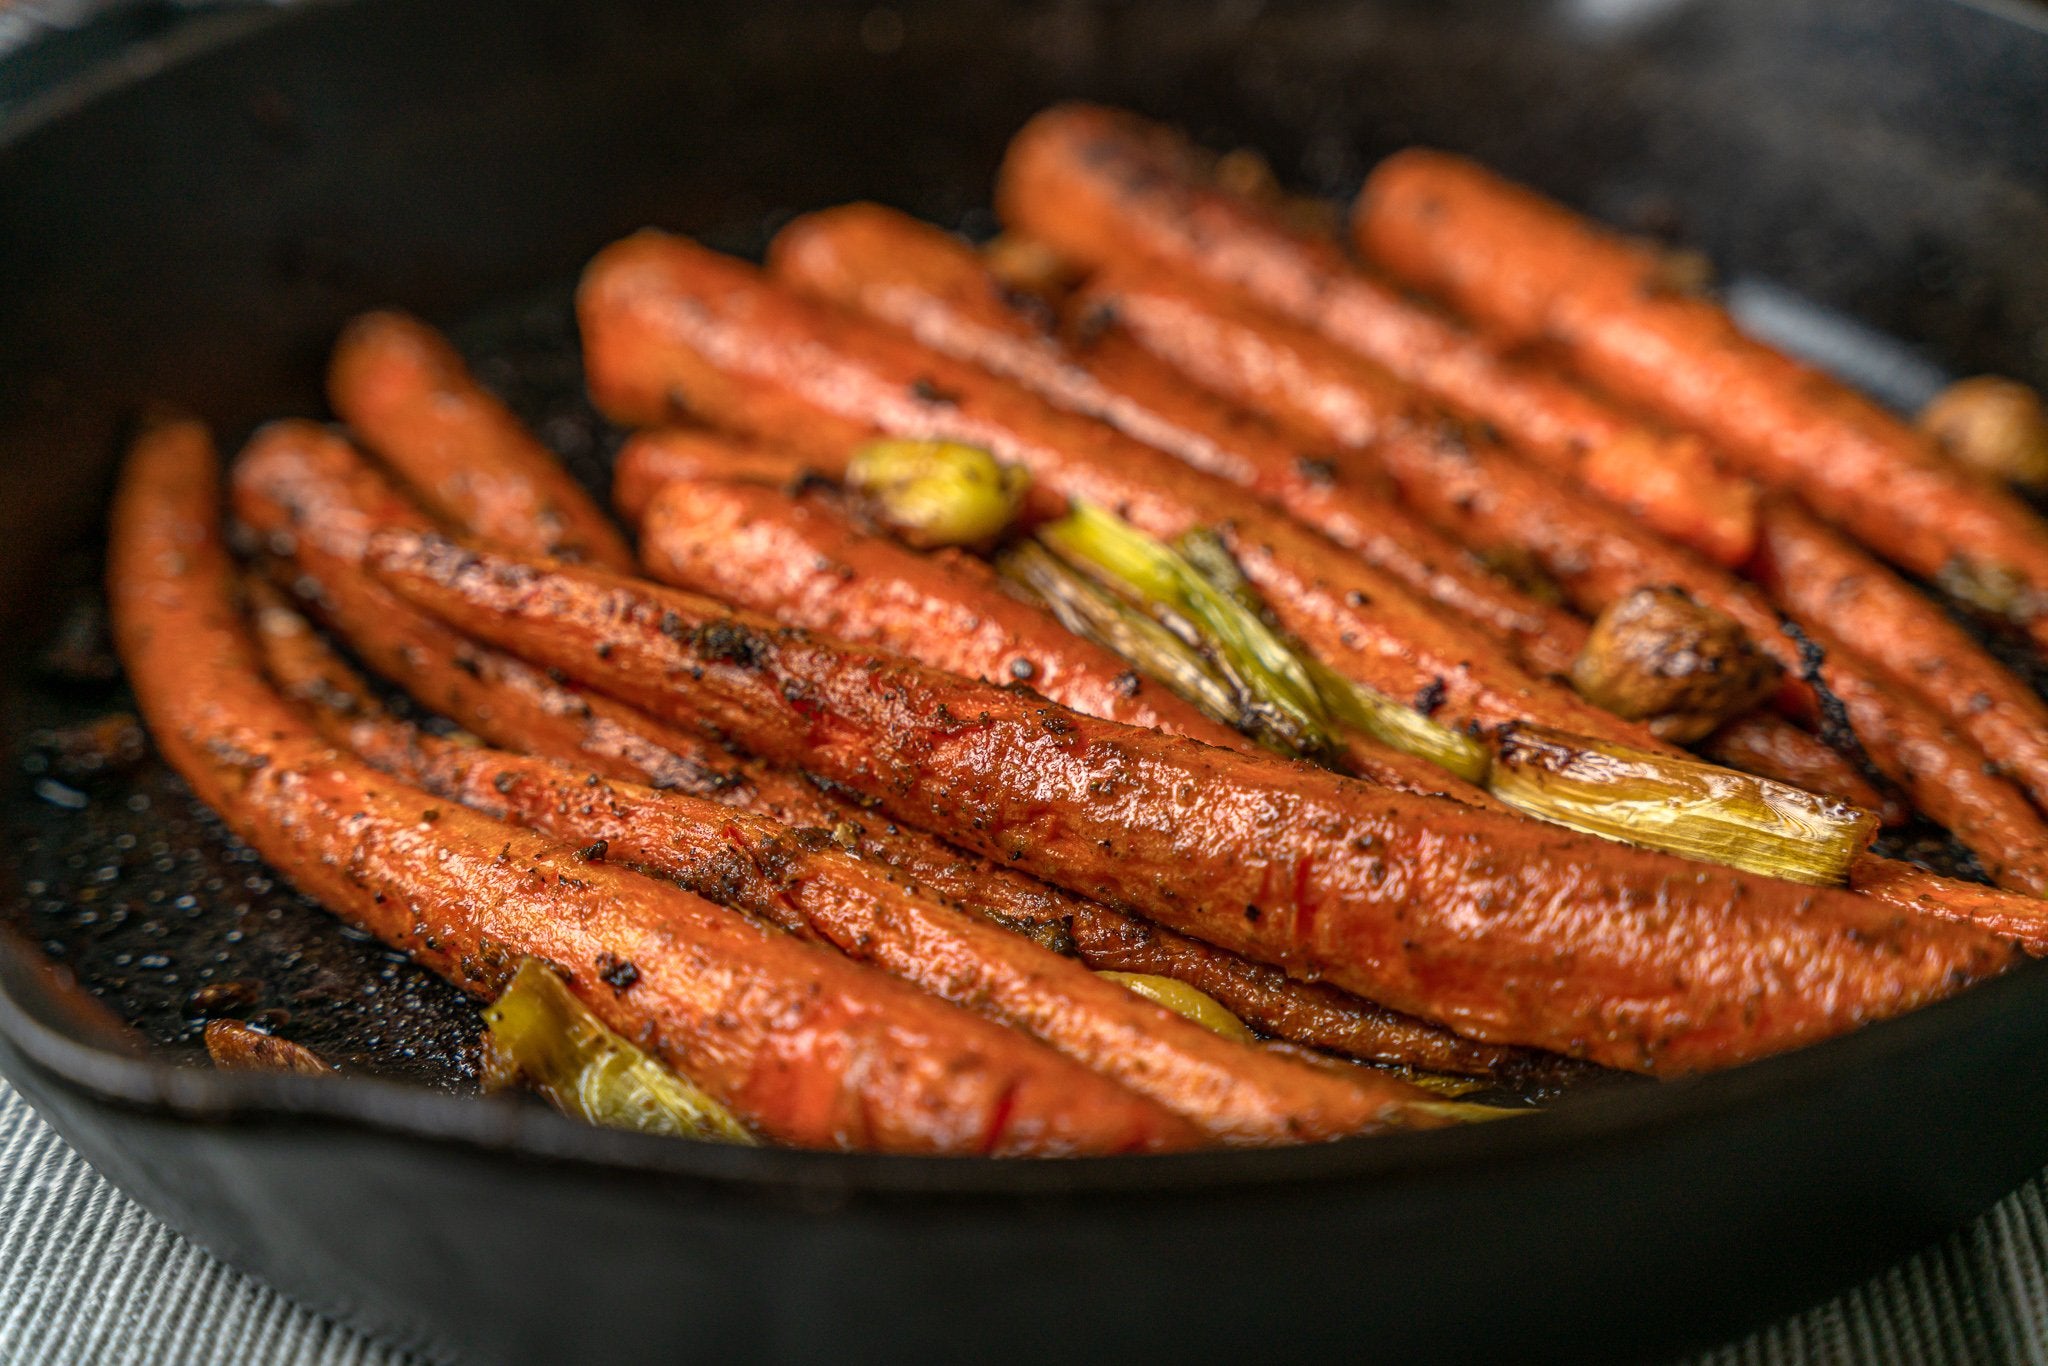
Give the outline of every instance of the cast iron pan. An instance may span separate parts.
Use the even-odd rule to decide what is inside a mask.
[[[291,896],[150,761],[84,774],[48,733],[124,706],[92,630],[98,528],[122,421],[150,400],[198,408],[232,441],[267,415],[319,412],[318,366],[338,322],[361,307],[397,302],[445,323],[555,446],[597,480],[613,438],[578,395],[567,285],[598,245],[652,222],[748,252],[793,211],[868,196],[970,231],[987,231],[986,190],[1005,136],[1048,100],[1083,93],[1177,120],[1210,144],[1263,147],[1290,180],[1345,194],[1379,153],[1413,139],[1464,149],[1609,217],[1701,244],[1730,272],[1924,345],[1919,353],[1860,351],[1878,377],[1992,369],[2048,381],[2048,38],[2024,18],[1933,0],[1335,4],[774,5],[365,0],[120,21],[139,41],[14,110],[0,135],[0,593],[9,626],[0,1068],[97,1167],[178,1228],[309,1304],[438,1360],[1058,1359],[1652,1359],[1716,1341],[1841,1286],[1957,1225],[2048,1160],[2048,967],[2025,971],[1907,1019],[1726,1076],[1576,1096],[1540,1116],[1455,1132],[1279,1152],[1036,1164],[851,1157],[702,1147],[586,1130],[524,1103],[473,1099],[474,1010],[449,990]],[[248,1015],[359,1069],[342,1080],[219,1074],[202,1066],[193,1030],[206,1013]]]

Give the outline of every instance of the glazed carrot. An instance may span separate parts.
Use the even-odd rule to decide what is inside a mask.
[[[2003,667],[1931,601],[1782,495],[1763,506],[1759,551],[1749,571],[1782,610],[1855,643],[1856,651],[1947,719],[1949,724],[1972,740],[2043,809],[2048,811],[2048,705]]]
[[[1846,386],[1742,334],[1724,309],[1708,299],[1669,288],[1657,255],[1461,158],[1415,148],[1388,159],[1372,175],[1357,207],[1356,235],[1370,253],[1411,282],[1448,296],[1460,310],[1512,338],[1543,340],[1603,388],[1707,436],[1724,456],[1773,488],[1790,491],[1888,560],[2026,628],[2038,643],[2048,641],[2048,527],[2009,492],[1945,459],[1929,439]]]
[[[574,566],[542,567],[409,532],[379,536],[370,560],[381,581],[467,632],[588,680],[661,714],[675,692],[749,748],[851,786],[902,820],[947,829],[976,851],[1245,954],[1332,981],[1487,1040],[1539,1046],[1634,1070],[1677,1073],[1733,1064],[1933,1000],[2013,961],[2009,944],[1972,927],[1910,914],[1848,894],[1743,875],[1074,713],[1043,700],[823,640],[694,596]]]
[[[1048,614],[1008,594],[982,562],[954,551],[922,555],[884,538],[860,534],[819,495],[790,496],[759,484],[701,481],[672,484],[654,497],[641,528],[643,561],[654,578],[825,634],[889,650],[941,670],[1002,685],[1018,684],[1089,715],[1158,729],[1249,752],[1253,741],[1206,716],[1155,681],[1148,682],[1117,656],[1070,633]],[[1341,736],[1334,759],[1343,770],[1398,788],[1503,810],[1486,794],[1430,763],[1362,736]]]
[[[327,380],[333,409],[437,514],[470,527],[487,540],[514,549],[630,570],[633,561],[622,537],[591,498],[503,404],[474,380],[458,352],[441,334],[415,318],[394,312],[372,312],[357,317],[344,329],[336,345]]]
[[[495,994],[520,956],[540,956],[564,970],[572,990],[602,1021],[689,1076],[758,1131],[790,1145],[895,1151],[1050,1155],[1186,1147],[1196,1136],[1178,1117],[1021,1036],[671,886],[579,857],[572,848],[428,797],[331,750],[266,683],[233,592],[233,569],[220,539],[218,467],[203,428],[183,422],[146,431],[130,457],[113,510],[109,586],[117,646],[161,752],[230,826],[293,883],[340,915],[482,997]]]
[[[2018,942],[2031,956],[2048,956],[2048,904],[2038,897],[2013,893],[1941,876],[1908,863],[1865,855],[1852,864],[1849,886],[1859,894],[1921,913],[1971,923]]]
[[[674,420],[680,396],[713,421],[799,450],[830,470],[871,433],[960,439],[1027,468],[1041,488],[1113,509],[1149,534],[1169,539],[1201,525],[1215,528],[1281,624],[1335,670],[1395,697],[1442,696],[1439,718],[1453,724],[1535,718],[1574,732],[1656,747],[1645,731],[1593,708],[1563,688],[1528,678],[1487,639],[1300,525],[1257,504],[1233,486],[1189,470],[1171,457],[1090,419],[1061,411],[1007,382],[930,351],[898,333],[786,293],[767,283],[754,268],[677,238],[646,232],[605,249],[588,268],[578,295],[592,395],[619,421],[650,423]]]
[[[645,570],[656,579],[828,635],[905,655],[937,669],[1002,685],[1017,683],[1088,715],[1161,729],[1225,747],[1251,749],[1251,741],[1203,715],[1157,682],[1142,681],[1117,655],[1068,633],[1051,616],[1005,592],[985,564],[961,554],[923,556],[885,538],[862,534],[818,495],[787,496],[770,486],[722,481],[673,482],[654,497],[639,528]]]
[[[1783,695],[1811,721],[1821,719],[1816,692],[1800,683],[1810,664],[1774,609],[1756,589],[1638,527],[1624,515],[1575,493],[1516,460],[1486,436],[1418,406],[1397,380],[1321,336],[1235,300],[1206,298],[1175,282],[1149,277],[1091,285],[1117,310],[1118,325],[1192,377],[1302,433],[1337,442],[1387,472],[1409,504],[1471,547],[1511,549],[1535,557],[1580,610],[1593,613],[1641,587],[1675,586],[1735,620],[1791,677]],[[1881,683],[1858,657],[1815,624],[1805,634],[1826,656],[1820,672],[1868,756],[1929,816],[1963,840],[2002,886],[2048,895],[2048,828],[2018,790],[1988,771],[1984,754],[1917,700]]]
[[[324,427],[305,421],[282,421],[259,430],[239,459],[231,477],[234,512],[288,568],[291,584],[374,671],[403,688],[419,702],[495,744],[573,761],[612,777],[702,793],[726,780],[703,742],[675,734],[611,699],[555,683],[519,661],[471,643],[397,599],[363,573],[361,559],[370,534],[380,527],[426,527],[426,517],[345,441]]]
[[[614,699],[561,686],[522,663],[449,632],[366,578],[360,566],[364,543],[376,526],[419,527],[421,517],[346,445],[310,423],[268,428],[236,470],[235,495],[240,514],[275,544],[290,536],[296,570],[363,659],[413,689],[416,697],[497,744],[624,780],[705,797],[792,825],[831,829],[846,847],[977,913],[1044,938],[1069,937],[1090,966],[1171,976],[1204,990],[1254,1025],[1295,1041],[1427,1070],[1506,1076],[1545,1072],[1546,1061],[1473,1041],[1328,988],[1289,981],[1283,974],[1074,897],[825,793],[799,775],[734,755],[683,728],[664,725]],[[326,694],[345,697],[338,680],[328,679]]]
[[[351,706],[321,705],[312,715],[330,739],[400,780],[488,815],[663,876],[714,902],[748,912],[1014,1028],[1174,1111],[1220,1142],[1257,1145],[1318,1140],[1371,1131],[1393,1120],[1408,1090],[1370,1072],[1347,1074],[1309,1068],[1220,1037],[1047,950],[930,894],[839,848],[825,829],[798,829],[706,800],[605,780],[587,770],[442,739],[383,714],[306,624],[280,601],[253,603],[265,666],[289,694],[355,697]]]
[[[1214,400],[1133,348],[1078,339],[1070,353],[1010,305],[978,254],[959,238],[880,205],[855,204],[802,216],[779,231],[769,250],[770,272],[796,289],[867,314],[936,350],[1013,380],[1059,407],[1094,417],[1203,471],[1250,490],[1402,583],[1417,595],[1441,604],[1504,644],[1537,675],[1569,673],[1582,632],[1568,615],[1528,597],[1487,572],[1391,501],[1383,488],[1341,474],[1311,450],[1284,439],[1256,418]]]
[[[702,479],[740,480],[787,488],[800,483],[810,471],[810,464],[798,455],[724,434],[681,428],[662,428],[635,433],[621,448],[612,468],[613,507],[627,526],[637,528],[653,496],[668,483]]]
[[[1301,231],[1271,209],[1210,184],[1201,155],[1178,132],[1120,111],[1067,104],[1039,114],[1013,139],[999,178],[997,201],[1003,220],[1091,268],[1150,265],[1239,292],[1361,354],[1446,404],[1495,425],[1546,467],[1629,510],[1650,527],[1731,568],[1747,558],[1755,535],[1753,496],[1744,483],[1719,476],[1697,441],[1623,420],[1586,391],[1543,367],[1507,357],[1454,321],[1356,268],[1329,239]]]

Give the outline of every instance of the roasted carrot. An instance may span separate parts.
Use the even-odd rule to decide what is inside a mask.
[[[1059,407],[1094,417],[1203,471],[1251,491],[1389,575],[1419,596],[1439,603],[1507,645],[1533,673],[1563,675],[1571,668],[1578,631],[1571,618],[1489,574],[1387,497],[1384,489],[1341,474],[1313,450],[1283,439],[1260,420],[1208,397],[1135,349],[1109,344],[1068,351],[1007,302],[998,282],[969,245],[941,230],[879,205],[855,204],[802,216],[779,231],[768,253],[772,274],[807,294],[843,305],[904,331],[936,350],[1013,380]]]
[[[1709,437],[1720,453],[1769,486],[1801,495],[1808,505],[1881,555],[1983,609],[2003,614],[2048,644],[2048,527],[2007,490],[1946,460],[1929,439],[1846,386],[1742,334],[1725,310],[1708,298],[1670,288],[1657,255],[1459,157],[1414,148],[1380,164],[1358,202],[1355,226],[1359,240],[1374,257],[1418,286],[1444,294],[1463,312],[1511,338],[1545,341],[1599,386]]]
[[[952,829],[977,852],[1300,974],[1319,976],[1487,1040],[1539,1046],[1634,1070],[1679,1073],[1744,1061],[1942,996],[2013,961],[2011,945],[1973,927],[1910,914],[1844,893],[1751,877],[1070,712],[1053,703],[834,643],[680,592],[572,566],[544,567],[402,531],[379,536],[370,559],[382,582],[466,632],[586,679],[661,714],[675,692],[752,750],[850,785],[904,821]]]
[[[1919,697],[1988,755],[1999,770],[2024,787],[2043,810],[2048,810],[2048,705],[1996,661],[1938,607],[1860,549],[1788,499],[1778,495],[1763,506],[1759,549],[1749,571],[1782,610],[1854,644],[1858,654],[1889,674],[1895,684]]]
[[[1934,874],[1909,863],[1866,855],[1851,865],[1850,886],[1858,894],[1921,913],[1970,923],[2015,940],[2032,956],[2048,956],[2048,903],[2033,895],[2018,894]]]
[[[365,692],[304,622],[276,601],[257,605],[258,638],[267,668],[288,692],[354,694],[352,707],[319,706],[313,714],[331,739],[396,778],[485,814],[670,879],[715,903],[743,910],[1014,1028],[1174,1111],[1220,1142],[1257,1145],[1318,1140],[1372,1131],[1396,1119],[1407,1090],[1372,1072],[1336,1073],[1309,1068],[1230,1041],[1142,999],[1082,966],[969,913],[839,848],[828,830],[790,826],[704,799],[605,780],[588,770],[442,739],[364,705]]]
[[[1017,683],[1086,714],[1185,735],[1212,744],[1249,749],[1252,742],[1206,717],[1155,682],[1146,683],[1115,655],[1070,634],[1044,612],[1006,593],[983,563],[955,552],[924,556],[882,537],[860,533],[819,495],[789,497],[773,487],[725,481],[673,482],[653,498],[639,529],[646,572],[660,580],[815,631],[905,655],[937,669],[1002,685]]]
[[[1315,333],[1238,301],[1207,299],[1177,282],[1147,277],[1091,285],[1118,310],[1119,326],[1192,377],[1302,433],[1334,440],[1386,471],[1411,505],[1472,547],[1505,547],[1534,557],[1582,611],[1595,612],[1640,588],[1674,586],[1733,619],[1791,675],[1781,694],[1811,721],[1820,720],[1821,695],[1802,681],[1815,665],[1757,589],[1633,524],[1626,516],[1561,486],[1517,460],[1483,433],[1429,412],[1386,373]],[[1962,839],[2002,886],[2048,895],[2048,827],[2016,788],[1988,771],[1984,754],[1915,699],[1879,681],[1864,662],[1816,624],[1804,633],[1826,658],[1817,666],[1828,698],[1839,699],[1856,740],[1888,777],[1906,790],[1914,805]]]
[[[1176,1116],[1026,1038],[673,887],[581,857],[571,848],[426,796],[331,750],[267,684],[234,596],[233,569],[220,538],[218,466],[203,428],[180,422],[145,431],[127,465],[113,513],[109,587],[118,647],[162,753],[234,830],[305,893],[476,994],[494,995],[519,956],[539,956],[560,966],[577,996],[611,1028],[634,1038],[768,1136],[793,1145],[898,1151],[1054,1155],[1188,1146],[1195,1132]]]
[[[420,702],[495,744],[575,761],[611,777],[700,792],[726,780],[704,743],[672,732],[611,699],[556,683],[502,652],[480,648],[402,602],[365,575],[360,562],[370,534],[380,527],[425,527],[426,517],[342,438],[311,422],[285,421],[266,426],[253,437],[232,472],[232,501],[237,517],[256,533],[263,549],[288,568],[289,582],[374,671],[403,688]]]
[[[828,467],[879,428],[896,436],[950,438],[981,446],[1029,470],[1038,486],[1115,510],[1146,533],[1169,539],[1201,525],[1215,528],[1282,625],[1337,671],[1395,697],[1442,696],[1439,719],[1455,724],[1535,718],[1576,732],[1655,747],[1646,732],[1601,712],[1560,687],[1531,679],[1479,632],[1449,621],[1386,575],[1242,493],[1096,421],[1055,409],[1013,384],[929,350],[895,332],[775,289],[752,267],[678,238],[645,232],[604,250],[587,270],[578,295],[586,364],[594,397],[618,420],[647,423],[674,420],[680,394],[713,422],[796,448]]]
[[[1041,113],[1014,137],[1000,176],[996,198],[1004,220],[1092,268],[1151,265],[1237,291],[1363,355],[1450,406],[1495,425],[1553,471],[1628,509],[1648,526],[1731,568],[1746,559],[1755,535],[1753,496],[1744,483],[1719,476],[1697,441],[1622,419],[1580,387],[1539,365],[1507,357],[1457,323],[1356,268],[1329,238],[1300,230],[1275,211],[1209,183],[1203,158],[1179,133],[1124,112],[1068,104]]]
[[[371,312],[355,318],[341,333],[329,368],[328,389],[333,408],[436,514],[475,529],[475,534],[508,548],[629,570],[634,562],[622,536],[592,499],[500,400],[476,383],[456,349],[439,333],[414,317],[394,312]]]
[[[810,464],[796,454],[735,438],[728,434],[681,428],[663,428],[636,433],[622,446],[612,469],[613,507],[628,526],[637,528],[652,497],[668,483],[699,479],[731,479],[751,481],[777,487],[790,487],[804,480]]]
[[[235,472],[237,507],[277,546],[289,534],[298,572],[364,659],[464,726],[502,746],[596,771],[603,776],[706,797],[790,824],[830,829],[847,847],[984,916],[1044,938],[1069,937],[1090,966],[1173,976],[1211,994],[1243,1018],[1277,1035],[1368,1059],[1434,1070],[1504,1076],[1546,1072],[1545,1060],[1479,1043],[1329,988],[1289,981],[1279,972],[1119,914],[963,852],[926,833],[879,818],[858,804],[826,794],[798,774],[728,754],[717,744],[601,695],[572,691],[516,660],[447,631],[363,576],[363,543],[375,526],[419,527],[421,517],[345,444],[307,424],[267,430]]]

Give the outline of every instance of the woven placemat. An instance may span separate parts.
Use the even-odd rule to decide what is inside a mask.
[[[174,1234],[98,1176],[0,1079],[0,1364],[23,1366],[415,1366],[416,1359],[377,1344],[294,1304]],[[1975,1226],[1844,1296],[1701,1359],[1695,1366],[1967,1366],[2048,1361],[2048,1207],[2039,1178],[2003,1201]]]

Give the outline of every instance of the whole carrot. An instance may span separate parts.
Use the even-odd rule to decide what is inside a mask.
[[[1393,1120],[1410,1092],[1379,1074],[1323,1072],[1226,1040],[1031,942],[956,907],[839,848],[828,830],[793,827],[704,799],[603,780],[588,770],[441,739],[361,703],[349,709],[321,706],[312,714],[331,740],[405,782],[483,813],[667,878],[714,902],[750,913],[1016,1029],[1174,1111],[1217,1140],[1240,1145],[1312,1141],[1372,1131]],[[362,687],[304,623],[275,601],[257,605],[258,638],[266,666],[288,692],[327,689],[364,698]]]
[[[108,587],[117,642],[141,708],[165,757],[236,832],[295,884],[339,914],[480,996],[494,995],[522,955],[552,961],[596,1016],[690,1077],[761,1133],[799,1146],[1051,1156],[1188,1146],[1196,1134],[1179,1118],[1021,1036],[665,884],[580,857],[573,849],[427,796],[329,749],[265,682],[234,596],[233,569],[220,539],[218,466],[203,428],[177,422],[145,431],[129,458],[113,513]]]
[[[1675,586],[1731,618],[1784,667],[1792,681],[1783,695],[1811,721],[1823,721],[1822,695],[1801,680],[1817,675],[1857,743],[1920,810],[1958,835],[2001,885],[2048,895],[2048,828],[2018,790],[1988,771],[1984,754],[1918,701],[1881,682],[1853,652],[1811,622],[1797,639],[1758,590],[1638,527],[1622,514],[1559,486],[1478,432],[1423,408],[1386,373],[1314,333],[1235,300],[1209,298],[1176,282],[1150,277],[1101,281],[1092,287],[1116,309],[1121,327],[1190,376],[1302,433],[1333,440],[1387,472],[1409,504],[1470,546],[1517,551],[1535,558],[1582,611],[1594,612],[1643,587]]]
[[[418,319],[396,312],[371,312],[351,320],[337,342],[327,379],[333,409],[438,515],[477,529],[477,534],[509,548],[628,570],[633,560],[623,538],[590,497],[502,403],[474,380],[458,352],[442,335]]]
[[[682,428],[662,428],[635,433],[621,448],[614,463],[612,480],[613,506],[627,526],[637,528],[655,494],[669,483],[703,479],[739,480],[762,483],[772,487],[791,487],[803,481],[811,466],[801,456],[722,433]]]
[[[1473,1041],[1329,988],[1290,981],[1283,974],[1054,889],[824,792],[799,774],[734,755],[690,729],[664,724],[608,696],[571,690],[517,660],[446,630],[369,580],[360,563],[367,538],[377,527],[419,528],[421,516],[346,445],[310,423],[268,429],[235,471],[239,511],[279,550],[289,536],[297,576],[364,659],[413,689],[415,697],[503,747],[596,771],[604,776],[705,797],[789,824],[830,829],[845,846],[972,910],[1043,939],[1068,937],[1091,967],[1168,975],[1203,990],[1258,1027],[1286,1038],[1375,1060],[1441,1071],[1506,1076],[1548,1073],[1549,1062]],[[348,693],[331,678],[300,702],[322,705]]]
[[[657,579],[835,637],[896,652],[941,670],[1002,685],[1018,683],[1085,714],[1165,730],[1229,748],[1251,748],[1250,740],[1206,717],[1160,685],[1140,679],[1118,656],[1069,633],[1047,614],[1005,592],[985,565],[963,555],[923,556],[883,537],[860,533],[818,495],[791,497],[772,487],[724,481],[673,482],[652,499],[641,525],[642,556],[648,573]]]
[[[724,779],[702,743],[673,733],[611,699],[560,684],[502,653],[482,648],[400,601],[364,573],[361,561],[369,538],[379,527],[428,527],[427,518],[343,439],[313,422],[286,421],[271,424],[254,434],[232,473],[232,501],[237,518],[255,533],[263,550],[287,568],[290,583],[374,671],[403,688],[422,704],[496,744],[573,760],[609,776],[694,791],[715,787]]]
[[[1489,1041],[1524,1043],[1641,1071],[1682,1072],[1740,1062],[1933,999],[2012,961],[2010,945],[1971,927],[1909,914],[1851,895],[1738,874],[1073,713],[1040,699],[831,643],[679,592],[574,567],[541,567],[411,533],[385,533],[371,558],[382,581],[465,631],[588,679],[659,713],[674,692],[750,748],[854,787],[900,819],[948,831],[984,854],[1303,975],[1321,976]]]
[[[1178,132],[1128,113],[1086,105],[1061,105],[1037,115],[1012,141],[997,184],[998,209],[1006,222],[1089,267],[1159,267],[1239,293],[1363,355],[1450,406],[1497,426],[1553,471],[1628,509],[1650,527],[1731,568],[1746,559],[1755,539],[1754,499],[1746,484],[1719,476],[1696,440],[1623,420],[1590,394],[1545,368],[1508,357],[1457,323],[1360,270],[1327,238],[1304,232],[1273,210],[1211,183],[1204,158]]]
[[[2009,492],[1943,458],[1931,441],[1850,388],[1742,334],[1728,314],[1710,299],[1670,288],[1658,256],[1460,157],[1415,148],[1382,162],[1359,199],[1354,228],[1373,257],[1420,287],[1447,295],[1460,310],[1512,338],[1544,341],[1600,386],[1707,436],[1725,456],[1770,486],[1791,492],[1881,555],[1986,610],[2001,613],[2028,630],[2038,643],[2048,640],[2048,528]]]
[[[1282,625],[1337,671],[1395,697],[1441,696],[1440,718],[1452,723],[1537,719],[1585,734],[1655,747],[1645,732],[1592,707],[1561,687],[1530,678],[1479,632],[1459,625],[1330,542],[1211,478],[1098,422],[1055,409],[1013,384],[926,349],[907,337],[779,290],[748,265],[677,238],[646,232],[605,249],[587,270],[578,297],[591,391],[615,418],[653,424],[674,419],[679,395],[718,424],[798,449],[830,470],[871,433],[963,440],[1027,468],[1041,488],[1110,508],[1152,535],[1168,539],[1204,525],[1216,529]]]
[[[1133,348],[1090,344],[1095,333],[1082,334],[1070,352],[1010,304],[977,253],[956,237],[878,204],[853,204],[802,216],[779,231],[769,251],[771,273],[801,291],[848,307],[909,333],[927,346],[1015,381],[1059,407],[1096,418],[1207,473],[1248,489],[1423,596],[1446,607],[1508,646],[1535,674],[1568,674],[1583,633],[1568,615],[1524,595],[1477,565],[1394,503],[1383,489],[1342,470],[1248,414],[1217,402]]]

